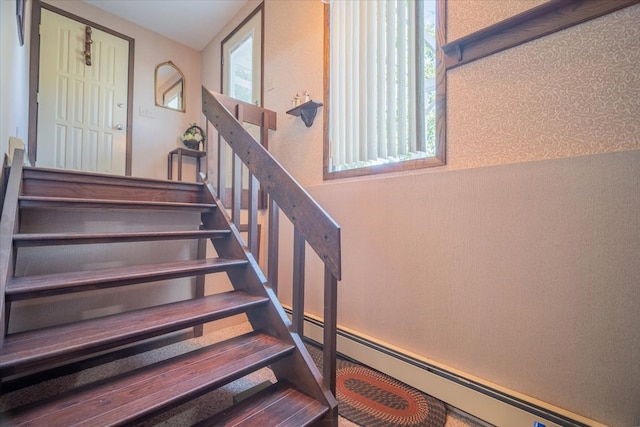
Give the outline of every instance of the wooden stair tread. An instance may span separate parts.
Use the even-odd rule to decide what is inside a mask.
[[[157,306],[83,321],[10,335],[5,338],[5,343],[0,349],[0,372],[2,376],[89,354],[182,329],[188,327],[244,312],[267,303],[267,297],[253,296],[241,291],[230,291],[224,293]]]
[[[15,234],[13,238],[14,247],[54,246],[55,245],[74,244],[113,243],[150,241],[210,238],[221,238],[229,236],[230,230],[192,230],[188,231],[140,232],[116,233],[39,233]]]
[[[242,401],[230,408],[216,415],[193,426],[194,427],[256,426],[303,427],[311,424],[319,419],[328,412],[328,407],[300,392],[285,382],[279,382]]]
[[[26,424],[54,426],[67,426],[79,424],[86,426],[107,426],[124,424],[160,412],[164,409],[182,403],[276,361],[292,353],[294,347],[261,332],[255,332],[207,347],[94,384],[58,396],[37,406],[11,411],[5,414],[3,420],[10,425]]]
[[[19,197],[20,208],[64,208],[101,209],[151,209],[174,210],[187,210],[203,212],[211,211],[216,208],[216,204],[208,203],[168,202],[163,201],[125,200],[96,199],[82,198],[58,197],[32,196],[23,196]]]
[[[176,181],[172,180],[130,176],[117,175],[106,173],[64,169],[48,168],[24,165],[23,170],[23,175],[25,179],[35,179],[58,182],[91,183],[108,184],[114,182],[121,186],[141,186],[166,188],[167,186],[174,187],[181,189],[190,187],[199,188],[204,185],[200,182]]]
[[[247,261],[238,259],[211,258],[206,259],[178,261],[156,264],[120,267],[52,274],[17,277],[8,279],[5,297],[9,300],[17,300],[50,295],[134,284],[224,271],[230,268],[247,265]]]

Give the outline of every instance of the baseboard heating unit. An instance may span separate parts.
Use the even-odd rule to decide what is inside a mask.
[[[546,403],[468,375],[446,366],[432,362],[411,353],[339,326],[337,333],[337,349],[340,354],[378,370],[471,415],[492,425],[508,427],[516,426],[575,427],[606,427],[605,425]],[[310,315],[305,315],[304,338],[321,344],[323,339],[323,321]],[[291,315],[290,309],[285,307],[286,312]]]

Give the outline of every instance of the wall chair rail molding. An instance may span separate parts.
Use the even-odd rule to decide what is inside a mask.
[[[447,70],[499,52],[587,21],[639,3],[640,0],[553,0],[455,40],[442,45],[445,66]]]

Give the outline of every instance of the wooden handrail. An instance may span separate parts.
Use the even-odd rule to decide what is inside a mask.
[[[8,171],[8,166],[9,158],[6,153],[2,162],[0,173],[0,215],[2,212],[4,201]]]
[[[244,114],[243,121],[244,122],[260,126],[262,126],[262,113],[266,114],[268,117],[268,124],[267,128],[270,130],[276,130],[277,116],[275,112],[273,111],[261,108],[254,105],[219,93],[215,93],[216,98],[224,107],[232,113],[238,105],[242,106]],[[203,91],[207,90],[203,86]]]
[[[280,209],[291,221],[329,269],[336,279],[341,280],[340,227],[288,173],[267,150],[263,147],[247,132],[222,101],[222,95],[215,94],[202,87],[203,113],[232,148],[235,153],[266,190],[271,198],[277,203]],[[243,119],[251,115],[245,111]],[[250,104],[242,103],[250,107],[259,108]]]
[[[604,15],[640,2],[640,0],[551,0],[499,22],[442,45],[445,69],[449,70],[456,67],[519,45]]]
[[[270,197],[269,208],[269,257],[268,270],[269,284],[277,295],[278,261],[278,217],[280,209],[294,225],[293,321],[292,331],[303,337],[305,244],[308,243],[324,263],[324,302],[323,379],[325,387],[336,395],[336,369],[337,293],[337,282],[341,276],[340,227],[285,170],[262,145],[247,132],[242,124],[248,122],[260,125],[262,129],[262,139],[266,140],[267,129],[275,128],[275,113],[268,110],[211,92],[202,87],[203,113],[217,130],[219,135],[231,148],[234,154],[233,169],[233,218],[232,222],[238,226],[240,205],[239,196],[241,181],[238,164],[241,160],[249,171],[249,247],[253,246],[251,231],[256,225],[257,184],[261,184]],[[218,170],[218,176],[224,175]]]
[[[14,257],[13,244],[13,235],[17,231],[18,223],[18,198],[20,193],[22,180],[22,173],[24,158],[24,150],[16,149],[13,154],[13,159],[5,193],[1,219],[0,220],[0,332],[0,347],[4,342],[4,337],[6,333],[6,318],[5,293],[7,281],[13,274]]]

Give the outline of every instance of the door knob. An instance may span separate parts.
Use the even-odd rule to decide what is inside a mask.
[[[118,130],[123,130],[123,125],[121,124],[117,124],[115,128]]]

